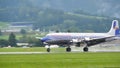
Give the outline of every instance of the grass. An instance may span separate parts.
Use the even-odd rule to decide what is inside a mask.
[[[30,32],[26,34],[26,38],[33,38],[40,37],[40,38],[44,37],[47,33],[40,33],[42,34],[35,32]],[[0,35],[0,39],[3,39],[8,40],[9,36],[11,32],[3,32],[1,36]],[[23,36],[22,34],[18,32],[19,33],[15,32],[17,33],[14,33],[16,37],[17,40],[19,40],[24,37]],[[36,35],[37,34],[39,35]]]
[[[0,39],[3,39],[8,40],[10,33],[6,33],[6,35],[4,32],[2,36],[0,36]],[[15,32],[16,39],[18,40],[23,37],[23,35],[19,33],[20,34],[16,34]],[[34,37],[36,37],[35,33],[34,35],[32,34],[28,34],[25,36],[30,37],[36,38]],[[40,37],[41,37],[41,36],[40,35]]]
[[[6,22],[0,22],[0,29],[8,27],[8,23]]]
[[[0,55],[0,68],[119,68],[120,66],[120,53],[118,52],[110,53],[106,52],[108,53],[102,53],[98,52],[100,53],[56,53],[40,54],[34,54],[24,55],[26,54],[22,55],[23,54],[19,55]]]
[[[2,35],[1,37],[0,35],[0,39],[3,39],[8,40],[9,36],[10,35]]]
[[[53,53],[37,54],[10,54],[2,55],[1,53],[0,58],[0,68],[120,68],[120,52],[86,52],[88,53],[84,52],[80,52],[74,53],[76,52],[67,53],[65,52],[65,48],[58,48],[56,49],[57,48],[53,49],[52,50]],[[46,52],[46,49],[44,48],[39,48],[35,47],[37,48],[0,48],[0,52],[19,52],[17,51],[22,52]]]
[[[18,48],[0,48],[0,52],[46,52],[46,48],[44,47],[37,47],[25,48],[20,47]],[[53,52],[57,52],[55,51],[60,52],[65,52],[65,48],[51,48],[52,53]]]
[[[17,48],[0,48],[0,52],[45,52],[46,50],[46,49],[42,47],[38,47],[28,48],[24,48],[21,47]]]
[[[9,36],[9,33],[8,35],[4,35],[0,36],[0,39],[3,39],[8,40]],[[21,38],[23,36],[21,35],[17,35],[16,38],[17,39]]]

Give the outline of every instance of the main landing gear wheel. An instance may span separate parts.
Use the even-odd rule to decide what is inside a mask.
[[[50,48],[47,48],[47,52],[50,52]]]
[[[66,52],[71,52],[71,48],[69,46],[67,49],[66,47]]]
[[[84,52],[88,52],[88,47],[84,47],[83,50]]]

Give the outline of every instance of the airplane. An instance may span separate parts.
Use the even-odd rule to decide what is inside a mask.
[[[59,45],[59,46],[63,45],[67,47],[66,50],[66,52],[71,52],[71,45],[75,44],[75,45],[80,47],[80,45],[81,47],[83,43],[84,45],[83,50],[84,52],[88,52],[89,51],[88,47],[98,44],[114,40],[116,39],[113,37],[116,37],[120,35],[120,31],[119,27],[118,20],[113,20],[112,23],[111,29],[106,33],[50,33],[48,34],[44,37],[40,39],[43,43],[49,46],[47,49],[47,52],[50,52],[51,51],[50,46],[53,45]]]

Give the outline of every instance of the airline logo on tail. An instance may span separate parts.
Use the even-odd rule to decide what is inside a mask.
[[[120,35],[120,31],[119,27],[118,20],[113,20],[113,29],[115,29],[115,35]]]
[[[119,29],[118,21],[116,20],[114,20],[113,23],[113,29],[117,30],[118,29]]]

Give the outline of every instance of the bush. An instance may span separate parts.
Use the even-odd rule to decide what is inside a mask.
[[[5,47],[9,45],[9,42],[7,40],[1,39],[0,42],[0,47]]]

